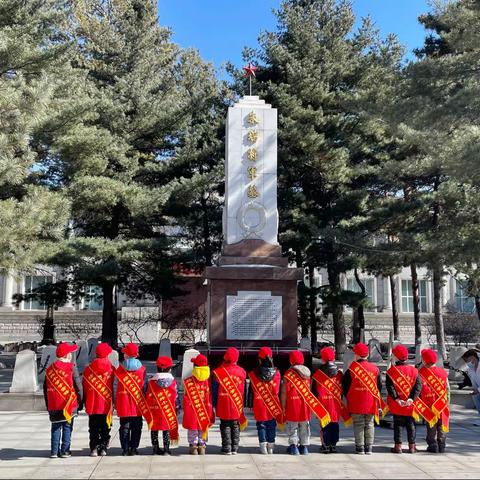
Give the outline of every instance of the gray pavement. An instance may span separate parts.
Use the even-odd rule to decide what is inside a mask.
[[[83,413],[76,419],[72,447],[73,456],[68,459],[49,459],[50,424],[46,412],[0,412],[0,478],[69,478],[74,479],[117,478],[191,478],[195,479],[214,478],[391,478],[401,479],[432,478],[480,478],[480,428],[472,425],[478,418],[477,412],[454,406],[453,419],[448,440],[447,453],[439,455],[425,453],[396,455],[389,453],[394,432],[388,428],[377,428],[375,452],[372,456],[361,456],[353,454],[352,430],[342,428],[338,454],[326,455],[319,454],[318,423],[312,421],[312,443],[310,455],[293,457],[285,453],[287,442],[284,434],[280,432],[275,455],[267,456],[258,454],[255,425],[251,418],[249,427],[242,435],[240,453],[236,456],[220,456],[220,435],[218,424],[211,429],[209,446],[205,457],[189,456],[187,451],[185,430],[181,430],[181,446],[175,449],[172,457],[151,456],[148,431],[144,428],[139,457],[122,457],[118,437],[118,421],[114,423],[112,445],[106,458],[89,458],[87,416]],[[425,426],[418,426],[418,447],[424,450]]]

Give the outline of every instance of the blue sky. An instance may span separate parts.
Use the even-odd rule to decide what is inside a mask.
[[[239,67],[241,63],[241,53],[244,46],[255,46],[258,35],[262,30],[273,30],[275,26],[275,19],[271,9],[279,7],[280,0],[158,0],[160,23],[173,29],[173,41],[184,47],[193,47],[199,50],[203,58],[214,63],[218,69],[223,62],[231,61]],[[412,50],[422,44],[425,32],[417,20],[418,15],[429,10],[428,0],[353,0],[357,18],[370,14],[383,36],[394,32],[411,54]]]

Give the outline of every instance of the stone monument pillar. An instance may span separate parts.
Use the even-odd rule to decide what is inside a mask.
[[[287,259],[281,255],[281,247],[278,242],[277,177],[277,111],[256,96],[246,96],[228,110],[226,133],[225,188],[225,206],[223,212],[223,227],[224,241],[221,255],[217,266],[207,267],[205,273],[208,289],[207,307],[208,315],[208,340],[211,347],[223,347],[231,345],[253,348],[266,344],[276,347],[292,348],[297,346],[297,282],[303,278],[303,268],[289,268]]]

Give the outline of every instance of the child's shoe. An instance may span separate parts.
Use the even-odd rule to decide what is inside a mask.
[[[92,449],[90,453],[90,457],[98,457],[98,451],[95,447],[95,449]]]
[[[329,445],[329,453],[337,453],[338,451],[337,452],[337,447],[335,445],[331,445],[330,447]]]
[[[365,454],[365,448],[362,446],[356,446],[356,454],[363,455]]]
[[[301,445],[298,448],[300,454],[303,455],[307,455],[309,454],[308,447],[309,446]]]
[[[102,448],[100,448],[98,452],[98,455],[102,457],[107,455],[107,453],[106,449]]]
[[[233,453],[229,450],[227,450],[222,448],[221,453],[223,455],[230,455]]]
[[[372,447],[373,446],[365,446],[365,447],[364,451],[365,455],[372,455],[373,452]]]
[[[189,454],[192,455],[197,455],[199,454],[198,449],[198,448],[200,448],[195,445],[190,445],[189,448]]]
[[[409,447],[408,452],[411,454],[413,454],[417,452],[416,445],[415,443],[409,443]]]
[[[58,454],[52,453],[50,456],[51,459],[55,459],[58,458]]]
[[[206,445],[204,444],[202,445],[198,445],[198,455],[205,455],[206,451]]]
[[[273,454],[274,452],[275,443],[272,443],[268,442],[267,445],[267,453],[269,454]]]
[[[260,442],[259,445],[260,453],[264,455],[267,455],[268,453],[267,446],[267,442]]]
[[[292,444],[287,447],[287,453],[291,455],[299,455],[300,453],[298,448],[297,445]]]
[[[66,451],[60,454],[60,458],[69,458],[71,457],[71,453],[70,451]]]

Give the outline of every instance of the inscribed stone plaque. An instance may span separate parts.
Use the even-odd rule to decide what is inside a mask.
[[[240,291],[237,296],[227,296],[227,309],[226,320],[227,340],[282,340],[282,296],[272,296],[271,292],[255,291]]]

